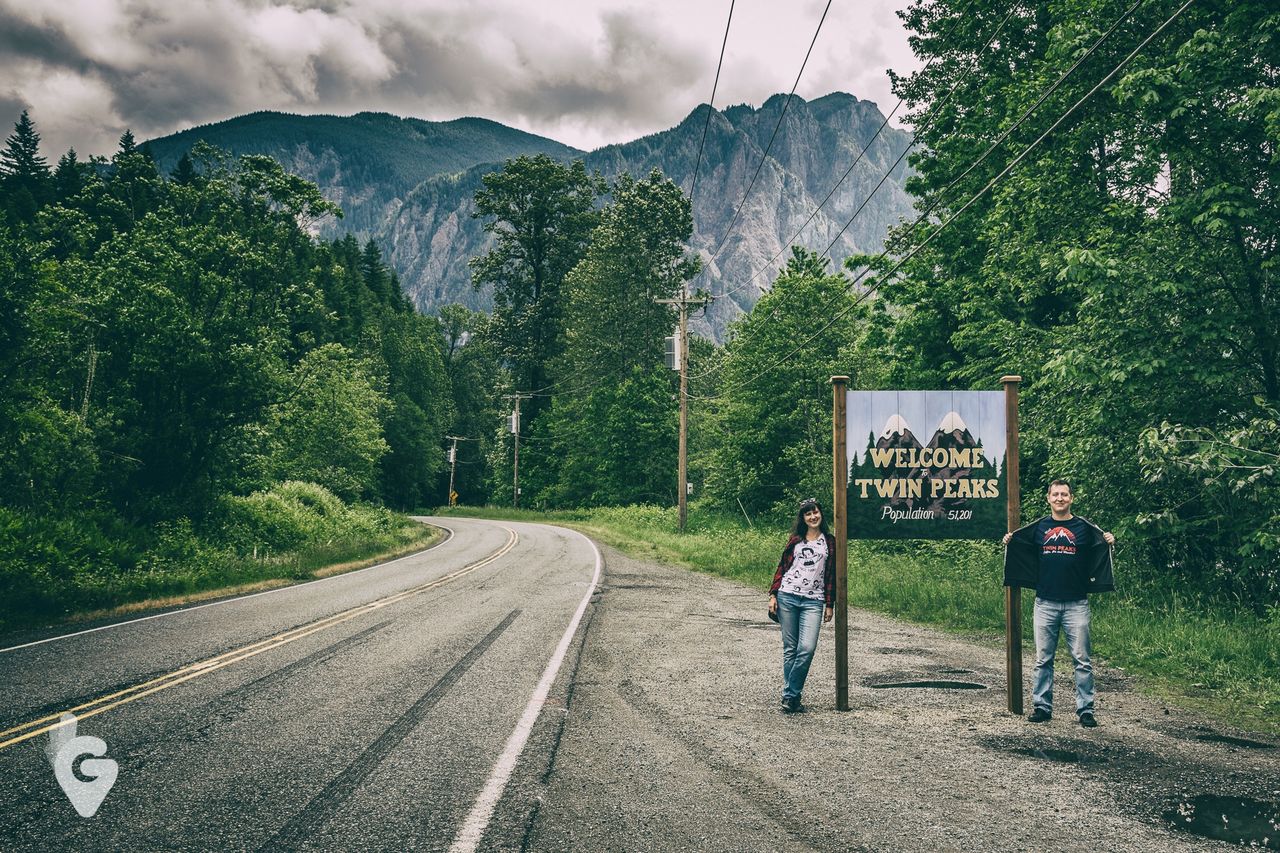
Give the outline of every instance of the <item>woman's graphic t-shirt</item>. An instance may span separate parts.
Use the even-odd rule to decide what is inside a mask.
[[[794,548],[792,564],[782,578],[779,591],[809,598],[824,599],[825,595],[824,586],[825,565],[828,557],[826,538],[821,536],[813,541],[801,540]]]

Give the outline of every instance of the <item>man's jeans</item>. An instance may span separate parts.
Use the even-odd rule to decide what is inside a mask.
[[[1093,670],[1090,655],[1090,611],[1087,599],[1066,602],[1045,600],[1036,597],[1034,604],[1034,627],[1036,643],[1036,659],[1032,700],[1033,707],[1052,713],[1054,659],[1060,629],[1064,634],[1074,664],[1076,693],[1076,710],[1078,715],[1093,711],[1095,694]]]
[[[776,594],[783,644],[783,699],[788,700],[801,694],[815,652],[825,604],[822,599],[808,598],[780,591]]]

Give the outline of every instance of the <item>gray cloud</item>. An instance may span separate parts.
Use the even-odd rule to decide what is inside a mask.
[[[445,0],[213,0],[176,4],[161,0],[101,0],[47,5],[41,0],[0,0],[0,93],[0,120],[18,104],[29,105],[52,158],[72,144],[82,153],[109,153],[126,126],[142,139],[260,109],[342,113],[377,110],[432,119],[480,115],[583,147],[624,140],[673,125],[708,97],[726,10],[680,0],[656,0],[642,5],[634,0],[562,0],[541,6],[509,0],[473,0],[465,5]],[[739,1],[718,104],[759,101],[789,87],[821,10],[811,2],[784,15],[775,4],[753,5]],[[866,23],[863,11],[856,24],[829,20],[806,78],[820,88],[800,91],[812,97],[838,88],[873,97],[863,82],[883,77],[884,57],[894,53],[877,42],[883,25]]]

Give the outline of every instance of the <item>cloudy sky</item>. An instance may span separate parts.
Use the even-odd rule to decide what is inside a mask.
[[[672,127],[710,95],[730,0],[208,0],[0,0],[0,121],[6,133],[23,108],[30,109],[51,161],[72,145],[81,155],[110,153],[126,127],[144,139],[258,110],[345,114],[370,110],[437,120],[479,115],[586,149]],[[918,68],[894,11],[907,0],[834,0],[796,94],[810,99],[838,90],[876,101],[886,113],[893,104],[885,69],[903,72]],[[760,103],[770,95],[790,90],[827,0],[737,0],[715,104]]]

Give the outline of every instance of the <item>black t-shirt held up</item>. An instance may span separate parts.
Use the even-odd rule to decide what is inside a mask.
[[[1038,598],[1055,601],[1077,601],[1087,598],[1087,578],[1083,569],[1084,547],[1089,540],[1088,524],[1077,515],[1065,521],[1054,520],[1051,516],[1041,520],[1036,527],[1036,541],[1040,544],[1039,567],[1039,579],[1036,592]]]

